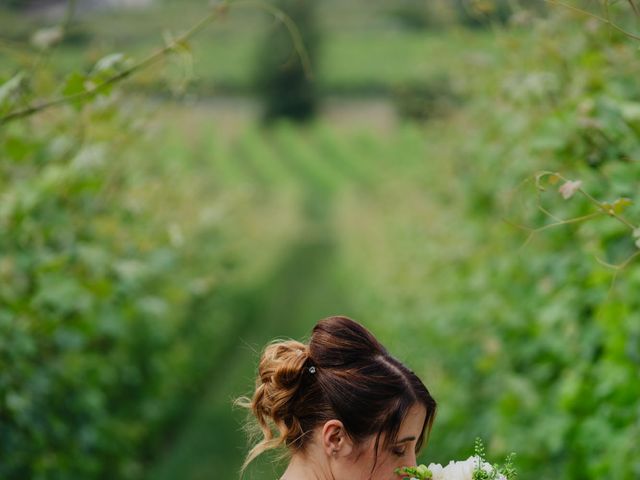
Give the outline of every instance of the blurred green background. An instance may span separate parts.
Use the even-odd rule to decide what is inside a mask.
[[[201,0],[2,1],[0,11],[0,479],[187,479],[234,478],[249,447],[242,429],[245,413],[231,407],[234,397],[252,392],[260,350],[272,338],[306,339],[317,320],[333,314],[348,315],[370,328],[393,354],[419,373],[440,405],[431,439],[418,461],[445,463],[470,456],[476,436],[484,439],[490,460],[499,461],[514,450],[521,479],[640,479],[640,269],[637,261],[640,107],[637,3],[575,0],[568,5],[532,0],[324,0],[236,1],[189,40],[180,42],[157,62],[94,94],[91,89],[171,42],[218,7]],[[250,466],[245,479],[277,479],[284,468],[269,453]],[[534,178],[541,171],[557,171],[566,179],[581,180],[584,192],[565,200],[551,177]],[[73,99],[38,111],[44,101],[67,96]],[[276,13],[285,11],[296,27],[289,32]],[[37,111],[9,121],[11,113],[35,105]]]

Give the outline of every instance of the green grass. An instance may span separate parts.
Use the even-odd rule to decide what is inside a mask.
[[[405,30],[366,16],[360,23],[347,20],[358,19],[367,9],[356,4],[349,9],[323,7],[320,21],[325,27],[314,72],[321,92],[365,95],[387,93],[402,84],[422,82],[430,78],[454,73],[496,50],[494,37],[489,30]],[[137,60],[164,45],[163,35],[169,32],[175,36],[199,20],[206,12],[206,6],[192,1],[179,4],[168,3],[144,10],[102,12],[81,17],[76,28],[86,36],[86,41],[58,46],[49,60],[60,76],[76,71],[86,71],[101,57],[114,52],[122,52]],[[193,39],[193,76],[190,91],[205,94],[229,92],[250,92],[253,88],[259,46],[271,28],[283,28],[273,24],[264,13],[244,7],[231,12],[228,18],[214,22]],[[0,46],[5,54],[0,59],[0,74],[7,74],[20,66],[27,67],[34,62],[38,53],[28,45],[28,38],[38,27],[48,23],[29,17],[25,22],[22,14],[3,12],[0,16]],[[171,58],[159,68],[151,68],[136,75],[129,83],[134,87],[169,93],[168,84],[179,82],[184,73],[178,58]]]
[[[209,389],[185,415],[182,424],[164,444],[149,472],[148,480],[179,478],[197,480],[221,476],[233,478],[247,450],[246,439],[241,430],[244,412],[231,410],[231,399],[250,392],[259,349],[272,338],[286,336],[303,339],[317,320],[330,314],[345,314],[364,320],[365,305],[356,306],[363,292],[360,283],[352,281],[348,262],[343,257],[343,251],[359,222],[366,221],[368,213],[347,228],[342,223],[357,205],[375,208],[391,199],[387,172],[396,167],[399,156],[408,165],[419,165],[424,151],[416,146],[421,130],[407,126],[382,136],[369,132],[342,133],[327,123],[320,122],[301,127],[285,123],[263,130],[255,126],[238,133],[234,138],[212,135],[209,125],[197,122],[187,125],[171,120],[181,117],[175,113],[158,117],[165,126],[164,141],[172,147],[162,151],[173,158],[172,162],[180,165],[184,183],[192,185],[194,204],[216,203],[219,194],[242,185],[260,193],[236,204],[236,216],[229,219],[227,235],[233,237],[235,232],[261,232],[241,245],[242,251],[282,252],[245,282],[245,291],[239,293],[233,309],[234,327],[225,342],[224,364],[212,367]],[[276,478],[282,466],[272,462],[272,456],[267,455],[250,467],[246,479]],[[278,234],[277,216],[290,210],[299,212],[290,219],[297,224]],[[416,193],[405,168],[396,168],[396,182]],[[371,327],[383,331],[383,319],[370,316],[366,320]],[[213,190],[196,186],[203,182],[216,184]],[[201,305],[196,313],[207,315],[207,306]],[[189,142],[176,143],[178,138],[186,135]],[[365,228],[358,235],[367,235]],[[191,222],[189,214],[183,221]]]

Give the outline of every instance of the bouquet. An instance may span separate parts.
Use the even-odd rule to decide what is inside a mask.
[[[475,454],[464,461],[451,461],[447,466],[443,467],[439,464],[420,465],[416,467],[404,467],[396,469],[395,473],[411,480],[514,480],[517,474],[512,462],[515,454],[511,453],[507,458],[503,466],[488,463],[485,459],[484,447],[481,440],[478,438],[475,443]]]

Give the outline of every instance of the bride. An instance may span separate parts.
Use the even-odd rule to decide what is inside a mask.
[[[274,341],[265,347],[259,365],[255,391],[252,398],[242,397],[235,402],[251,411],[263,438],[250,450],[242,467],[241,474],[255,457],[268,450],[283,446],[290,461],[280,480],[399,480],[394,471],[398,466],[415,466],[417,453],[431,430],[436,410],[436,403],[423,383],[413,372],[389,354],[368,330],[352,319],[342,316],[333,316],[319,321],[314,328],[308,345],[294,340]]]

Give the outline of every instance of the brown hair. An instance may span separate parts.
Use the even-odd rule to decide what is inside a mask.
[[[380,437],[385,432],[384,448],[396,440],[399,428],[409,409],[418,402],[426,408],[426,417],[416,450],[421,448],[425,438],[429,436],[436,411],[436,403],[423,383],[416,375],[388,352],[365,327],[348,317],[334,316],[319,321],[314,328],[308,345],[294,340],[274,341],[266,346],[260,359],[255,391],[252,398],[240,397],[235,403],[249,409],[257,421],[259,429],[257,433],[263,437],[249,452],[241,469],[241,474],[253,459],[265,451],[285,445],[292,452],[303,451],[314,428],[331,419],[339,419],[355,443],[359,444],[372,435],[376,434],[374,469],[376,464]]]

